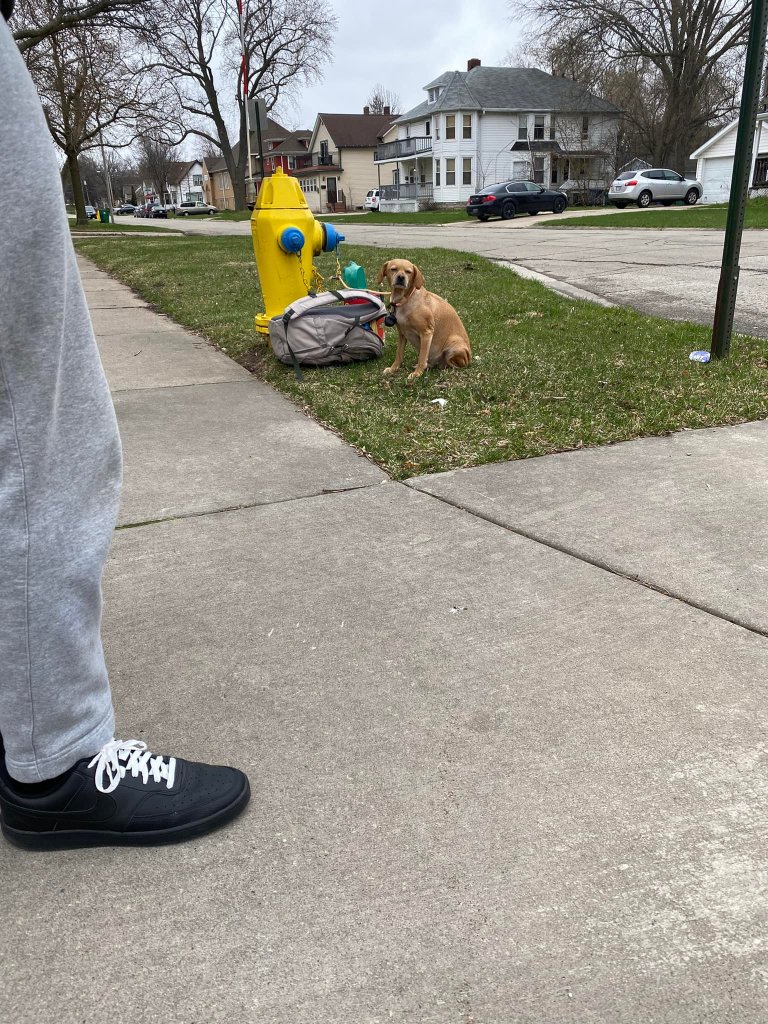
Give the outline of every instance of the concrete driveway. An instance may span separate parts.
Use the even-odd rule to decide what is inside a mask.
[[[474,253],[532,270],[610,301],[661,317],[711,324],[720,272],[723,231],[690,229],[540,229],[542,223],[581,215],[579,210],[559,217],[541,214],[533,226],[531,217],[485,223],[463,222],[446,225],[372,225],[352,217],[339,218],[337,223],[349,243],[380,247],[392,256],[405,249],[437,246]],[[735,330],[768,338],[768,231],[751,229],[744,234]],[[160,225],[193,234],[250,235],[250,223],[199,219],[193,222],[156,221]],[[430,282],[438,292],[439,283]]]

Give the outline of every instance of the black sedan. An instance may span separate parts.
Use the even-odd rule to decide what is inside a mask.
[[[466,209],[467,215],[476,217],[481,221],[486,221],[493,216],[498,216],[504,219],[511,219],[518,213],[526,213],[532,216],[544,211],[562,213],[568,206],[568,198],[563,192],[547,189],[537,183],[525,180],[515,180],[486,187],[470,197]]]

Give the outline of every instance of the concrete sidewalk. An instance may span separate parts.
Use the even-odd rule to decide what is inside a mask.
[[[232,761],[250,772],[254,797],[247,814],[216,835],[175,848],[33,855],[0,845],[3,904],[1,1007],[8,1022],[95,1023],[121,1009],[148,1021],[283,1024],[657,1024],[757,1024],[768,1013],[766,913],[768,782],[765,731],[768,614],[760,573],[768,563],[762,532],[768,440],[764,424],[694,433],[396,483],[219,353],[148,310],[122,287],[84,263],[85,281],[125,440],[127,488],[107,574],[104,634],[121,732],[180,755]]]

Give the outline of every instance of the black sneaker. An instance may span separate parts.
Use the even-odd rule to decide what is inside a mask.
[[[7,840],[26,849],[49,850],[104,845],[155,845],[175,842],[199,836],[231,820],[245,807],[251,795],[247,775],[234,768],[213,766],[150,753],[143,742],[112,740],[92,759],[79,761],[63,781],[50,790],[30,796],[21,793],[5,769],[4,758],[0,759],[0,825]]]

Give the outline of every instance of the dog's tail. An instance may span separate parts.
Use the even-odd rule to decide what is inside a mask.
[[[457,338],[455,344],[449,344],[444,351],[443,359],[445,367],[450,367],[463,368],[469,365],[471,361],[471,351],[468,344],[462,339]]]

